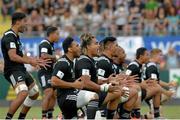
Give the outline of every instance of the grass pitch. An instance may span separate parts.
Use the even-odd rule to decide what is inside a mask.
[[[165,105],[162,108],[163,117],[165,117],[167,119],[180,119],[180,105],[175,105],[177,106],[173,105],[174,106],[167,105],[169,106]],[[29,112],[26,118],[29,119],[40,119],[41,117],[41,107],[35,106],[36,107],[32,107]],[[4,119],[7,111],[8,111],[8,107],[0,107],[0,119]],[[54,114],[54,118],[56,118],[56,117],[59,113],[60,111],[58,107],[55,107]],[[142,106],[142,110],[141,108],[142,113],[146,113],[148,111],[148,107],[146,106]],[[14,117],[12,118],[16,119],[17,118],[19,113],[21,109],[19,109],[16,113]]]

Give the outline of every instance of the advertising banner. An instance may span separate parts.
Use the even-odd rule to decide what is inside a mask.
[[[170,69],[169,72],[169,81],[176,81],[177,82],[179,86],[176,88],[176,92],[175,96],[179,98],[180,98],[180,69]]]
[[[148,37],[143,37],[144,43],[146,48],[150,50],[154,48],[160,48],[163,52],[165,55],[170,47],[175,48],[175,49],[180,55],[180,36],[146,36]]]
[[[123,49],[124,47],[125,53],[126,51],[127,57],[128,59],[133,60],[135,55],[136,51],[137,48],[142,47],[144,46],[144,42],[142,37],[138,36],[131,36],[129,37],[117,37],[118,45],[120,45]]]

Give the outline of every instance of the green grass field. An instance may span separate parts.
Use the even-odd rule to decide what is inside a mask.
[[[168,119],[180,119],[180,105],[176,106],[163,106],[162,113],[163,111],[163,117],[167,118]],[[28,114],[27,117],[27,119],[31,119],[34,118],[38,119],[39,118],[40,120],[41,116],[41,108],[39,107],[32,107],[32,108]],[[6,114],[6,113],[8,109],[8,107],[0,107],[0,119],[3,119]],[[60,111],[58,107],[56,107],[54,112],[54,116],[57,116]],[[142,113],[146,113],[148,109],[146,108],[148,107],[144,106],[142,108]],[[18,111],[15,115],[14,118],[17,118],[18,117],[19,109]]]

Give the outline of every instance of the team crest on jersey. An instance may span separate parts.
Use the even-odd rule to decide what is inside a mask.
[[[90,75],[90,71],[87,69],[82,69],[82,75]]]
[[[10,48],[16,48],[16,46],[14,42],[10,42]]]
[[[105,70],[101,69],[98,69],[98,75],[103,76],[105,75]]]

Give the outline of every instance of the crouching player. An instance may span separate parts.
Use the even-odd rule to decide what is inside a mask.
[[[56,87],[57,89],[57,98],[58,104],[62,112],[64,120],[65,119],[73,119],[77,118],[77,112],[78,108],[80,108],[86,105],[88,105],[89,102],[94,100],[98,100],[98,96],[97,93],[85,90],[80,90],[84,88],[84,80],[86,76],[79,77],[78,79],[75,79],[74,66],[73,60],[81,55],[80,54],[80,48],[73,38],[69,37],[63,41],[63,48],[65,55],[60,58],[55,65],[51,81],[52,81],[52,86]],[[88,119],[91,117],[87,116]]]

